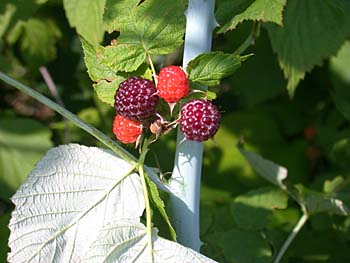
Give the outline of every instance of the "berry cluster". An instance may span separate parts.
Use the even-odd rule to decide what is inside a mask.
[[[115,95],[115,105],[116,114],[113,124],[113,132],[118,140],[124,143],[139,143],[144,128],[149,128],[149,130],[157,135],[168,132],[176,124],[180,124],[180,130],[185,134],[186,139],[201,142],[209,139],[213,137],[219,129],[220,117],[220,113],[215,105],[204,99],[193,99],[184,104],[180,110],[179,117],[174,122],[170,123],[164,120],[162,116],[162,112],[157,112],[157,108],[159,97],[169,104],[172,109],[176,103],[189,94],[190,90],[189,81],[185,72],[179,66],[169,66],[161,69],[157,77],[157,86],[150,80],[142,78],[138,76],[129,78],[120,83]]]

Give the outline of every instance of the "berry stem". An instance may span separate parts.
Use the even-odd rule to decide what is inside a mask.
[[[247,48],[253,44],[254,44],[256,38],[259,36],[260,32],[260,23],[255,21],[253,24],[253,25],[252,29],[250,33],[243,43],[233,52],[233,55],[242,55],[242,54]]]
[[[156,87],[157,87],[158,81],[156,72],[152,59],[150,54],[147,54],[147,59],[150,65],[151,69],[154,82]]]
[[[184,142],[184,135],[178,129],[177,144],[173,173],[169,185],[172,192],[170,196],[170,218],[176,230],[178,242],[196,251],[200,251],[201,242],[199,238],[199,217],[200,185],[203,147],[202,143],[186,140]],[[188,6],[186,16],[187,22],[184,48],[183,69],[185,69],[189,61],[200,54],[211,50],[212,32],[217,23],[214,17],[214,10],[215,0],[190,0]]]
[[[273,263],[279,263],[290,245],[302,228],[308,219],[309,217],[305,209],[301,209],[303,210],[303,213],[297,223],[292,230],[290,234],[278,252],[274,260],[273,259]]]
[[[150,254],[151,262],[153,263],[154,261],[153,253],[152,234],[152,225],[151,210],[148,191],[145,176],[146,176],[144,172],[144,162],[148,149],[149,144],[146,138],[143,143],[142,150],[141,154],[138,161],[138,169],[141,181],[144,197],[145,201],[146,217],[146,231],[148,238],[148,247]]]

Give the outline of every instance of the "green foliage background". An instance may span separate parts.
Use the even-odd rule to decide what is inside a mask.
[[[350,132],[350,4],[349,0],[216,0],[216,18],[221,26],[214,30],[213,50],[232,53],[253,33],[256,39],[243,55],[252,54],[232,76],[225,78],[218,86],[216,81],[201,79],[204,84],[216,85],[210,88],[217,93],[216,103],[222,111],[222,124],[214,142],[205,142],[201,197],[201,238],[204,243],[201,252],[221,262],[270,262],[301,215],[299,205],[284,192],[265,181],[254,171],[236,146],[244,137],[245,149],[256,152],[288,169],[287,183],[304,196],[320,196],[316,203],[322,208],[323,198],[336,197],[349,206]],[[169,64],[181,64],[181,48],[186,1],[146,0],[136,12],[128,12],[129,8],[141,1],[113,0],[86,1],[82,0],[24,0],[0,2],[0,70],[52,98],[39,72],[40,65],[47,67],[67,108],[112,137],[111,129],[114,112],[111,99],[118,83],[130,74],[150,75],[149,68],[143,64],[146,55],[152,55],[158,69]],[[0,82],[0,262],[6,262],[7,226],[12,205],[9,199],[38,160],[52,146],[69,142],[101,146],[94,139],[50,110],[10,87]],[[308,209],[314,213],[288,251],[282,262],[349,262],[350,219],[333,213],[320,213],[315,206]],[[159,167],[165,175],[172,169],[175,146],[175,131],[163,137],[148,156],[147,164]],[[233,55],[225,56],[218,52],[215,59],[231,61],[232,69],[240,65]],[[96,67],[96,60],[90,61],[87,54],[97,55],[102,62]],[[140,18],[136,24],[128,23],[132,15]],[[129,39],[142,33],[143,38],[130,43]],[[160,225],[160,234],[167,235],[165,228]],[[199,77],[198,68],[189,75]],[[171,16],[158,17],[164,11]],[[109,45],[117,37],[118,45]],[[83,37],[83,50],[78,34]],[[152,17],[145,22],[142,17]]]

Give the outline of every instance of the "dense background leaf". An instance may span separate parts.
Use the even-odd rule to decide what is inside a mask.
[[[267,26],[273,49],[278,55],[280,65],[284,72],[285,76],[288,80],[287,90],[292,97],[298,84],[305,76],[306,72],[310,72],[314,66],[322,64],[325,59],[332,55],[334,55],[344,42],[346,37],[350,34],[348,29],[350,24],[347,15],[349,10],[349,5],[345,5],[343,1],[339,0],[334,1],[330,0],[321,1],[315,0],[306,1],[302,0],[296,0],[292,1],[288,1],[284,14],[284,18],[283,27],[271,24]],[[294,22],[296,17],[298,17],[298,23]]]

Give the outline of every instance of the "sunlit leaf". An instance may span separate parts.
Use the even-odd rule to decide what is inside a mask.
[[[111,152],[99,148],[82,146],[75,144],[70,144],[51,149],[39,162],[12,199],[15,206],[9,226],[11,231],[9,242],[11,252],[8,257],[8,262],[21,262],[25,261],[38,262],[46,261],[51,262],[77,262],[86,255],[99,234],[101,227],[112,220],[127,219],[137,222],[144,211],[144,202],[140,179],[134,172],[124,179],[131,167],[128,163]]]
[[[101,42],[103,38],[104,31],[103,24],[103,16],[105,5],[106,0],[89,1],[81,0],[63,0],[64,7],[70,26],[76,28],[77,32],[89,42],[95,45]]]
[[[231,20],[222,26],[218,32],[223,33],[233,29],[240,23],[246,20],[250,20],[266,22],[273,22],[279,25],[282,25],[282,13],[287,0],[262,0],[248,1],[244,0],[238,1],[233,1],[228,0],[225,2],[220,4],[216,14],[220,17],[221,16],[228,16],[225,14],[230,13],[231,17]]]
[[[134,221],[126,220],[119,221],[115,221],[104,226],[101,230],[95,241],[90,248],[88,254],[83,258],[83,262],[114,262],[127,263],[131,262],[140,263],[146,263],[151,262],[151,255],[148,246],[148,238],[145,226],[142,224]],[[187,263],[211,263],[216,262],[196,252],[177,243],[165,239],[158,236],[156,231],[153,231],[152,239],[153,243],[153,262],[156,263],[176,263],[180,262]]]
[[[212,86],[219,84],[221,79],[230,75],[241,66],[241,57],[237,55],[234,55],[218,51],[214,51],[216,52],[204,53],[198,56],[189,62],[186,70],[189,75],[189,79],[195,82],[198,82],[204,85]]]

